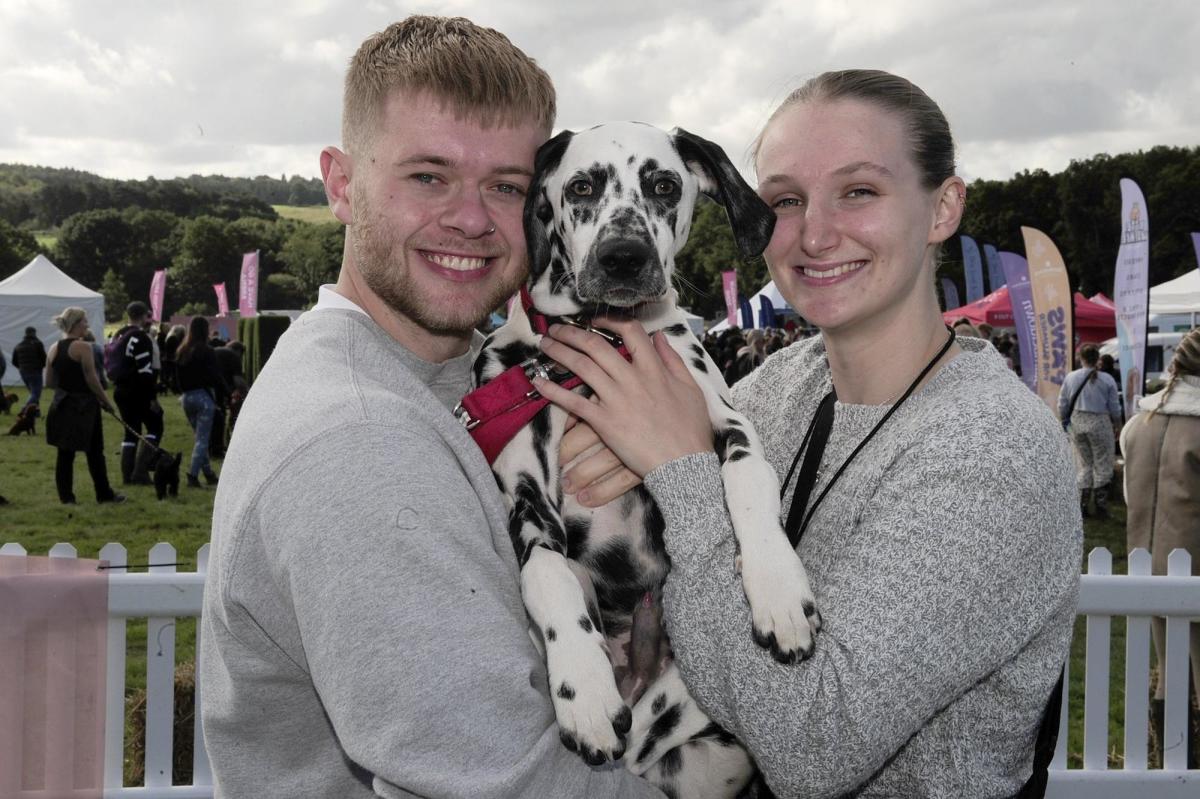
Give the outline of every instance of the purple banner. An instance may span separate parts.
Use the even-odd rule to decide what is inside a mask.
[[[983,248],[984,254],[988,267],[988,273],[990,292],[994,292],[1006,285],[1005,276],[1000,261],[997,249],[992,244],[985,244]]]
[[[239,312],[242,317],[256,316],[257,312],[259,269],[259,250],[250,253],[244,253],[243,257],[239,283]]]
[[[1027,260],[1019,254],[1001,251],[998,255],[1009,292],[1012,309],[1013,321],[1017,334],[1020,357],[1021,379],[1032,391],[1037,392],[1037,376],[1035,358],[1036,315],[1034,307]]]
[[[1113,300],[1117,307],[1116,323],[1119,345],[1118,356],[1122,380],[1125,416],[1130,419],[1136,413],[1137,401],[1143,393],[1147,312],[1149,295],[1148,278],[1148,212],[1142,192],[1133,180],[1122,178],[1120,184],[1122,205],[1121,218],[1122,232],[1115,270]]]
[[[953,281],[947,277],[941,277],[941,283],[945,305],[945,310],[949,310],[956,309],[962,306],[958,293],[957,288]]]
[[[152,312],[152,317],[155,322],[161,322],[163,318],[162,314],[165,295],[165,289],[167,274],[166,269],[155,270],[152,280],[150,292],[150,301]]]
[[[967,303],[971,303],[982,298],[985,294],[984,290],[982,270],[982,262],[978,246],[972,237],[965,235],[960,235],[964,265],[964,273]]]

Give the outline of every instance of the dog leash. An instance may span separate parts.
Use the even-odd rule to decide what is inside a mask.
[[[555,383],[569,390],[583,384],[582,380],[571,372],[556,368],[550,360],[539,354],[508,369],[486,384],[468,393],[454,409],[453,414],[465,427],[482,451],[488,463],[492,464],[509,441],[549,403],[533,386],[532,378],[536,376]],[[563,315],[555,320],[598,334],[612,345],[627,361],[632,358],[619,336]],[[533,309],[532,298],[523,287],[519,298],[535,332],[545,335],[552,320]]]
[[[119,416],[116,412],[106,408],[104,412],[110,415],[119,422],[125,429],[131,433],[143,443],[144,443],[152,449],[159,450],[163,449],[158,443],[150,441],[135,430]]]

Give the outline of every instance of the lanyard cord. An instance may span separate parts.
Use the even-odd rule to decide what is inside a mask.
[[[794,537],[794,545],[803,534],[816,509],[842,474],[857,455],[907,399],[940,359],[944,356],[956,339],[955,331],[947,326],[949,336],[936,355],[931,359],[905,391],[841,465],[804,516]],[[805,452],[814,434],[814,430],[819,417],[826,416],[826,424],[832,425],[832,414],[821,414],[820,407],[811,422],[786,478],[781,488],[781,499],[802,456]],[[821,406],[830,405],[836,400],[836,391],[832,390],[823,398]],[[793,504],[802,492],[806,502],[811,485],[803,493],[798,483],[796,492],[793,496]],[[828,433],[819,436],[822,455]],[[815,470],[819,465],[819,460],[813,467],[814,474],[809,475],[811,482],[815,483]],[[800,479],[801,483],[806,475],[802,474]],[[789,522],[793,515],[789,511]]]

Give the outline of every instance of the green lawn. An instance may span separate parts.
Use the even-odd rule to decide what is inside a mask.
[[[196,550],[209,538],[213,491],[181,488],[179,498],[163,502],[156,501],[152,487],[125,487],[129,501],[120,505],[97,505],[91,499],[91,485],[82,454],[77,456],[75,482],[79,505],[62,507],[56,499],[53,476],[55,450],[45,444],[41,419],[36,437],[0,437],[0,457],[6,466],[0,478],[0,491],[11,503],[0,508],[0,543],[14,541],[23,545],[30,554],[44,554],[55,542],[66,541],[77,547],[80,557],[96,557],[102,545],[113,540],[127,547],[131,563],[145,563],[149,548],[162,540],[172,544],[185,564],[180,571],[193,570]],[[1123,758],[1124,666],[1125,621],[1120,617],[1112,622],[1109,743],[1110,761],[1117,766]],[[1084,619],[1079,618],[1072,649],[1069,748],[1071,767],[1082,766],[1082,722],[1083,660],[1085,644]],[[1085,520],[1084,558],[1093,547],[1105,546],[1113,553],[1113,573],[1126,572],[1125,508],[1115,501],[1110,521]],[[185,469],[193,437],[176,396],[161,398],[166,415],[165,445],[170,451],[183,451]],[[128,636],[128,684],[131,691],[145,682],[145,622],[130,622]],[[120,428],[115,420],[105,417],[104,436],[110,479],[119,487],[119,456]],[[194,624],[181,622],[177,630],[177,663],[190,661],[194,654]],[[0,417],[6,428],[11,417]],[[43,395],[43,412],[50,399]],[[18,389],[22,403],[26,394]]]
[[[292,219],[314,224],[334,222],[337,221],[327,205],[313,206],[273,205],[274,210],[283,218]]]
[[[35,232],[34,237],[42,253],[47,254],[51,253],[54,249],[58,239],[57,233],[41,232]]]

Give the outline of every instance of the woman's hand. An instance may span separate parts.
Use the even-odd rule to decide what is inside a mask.
[[[640,478],[622,464],[613,452],[606,447],[591,427],[573,416],[568,419],[566,432],[561,442],[559,451],[560,463],[567,465],[581,458],[562,475],[562,487],[565,493],[574,495],[581,505],[591,508],[599,507],[617,498],[641,483]]]
[[[554,325],[540,343],[547,356],[580,377],[593,391],[592,401],[550,382],[536,377],[532,383],[550,401],[587,423],[625,466],[640,478],[661,464],[697,452],[713,451],[712,427],[705,399],[682,360],[660,332],[651,339],[638,322],[603,319],[594,320],[596,325],[621,336],[632,358],[629,363],[599,335],[565,325]]]

